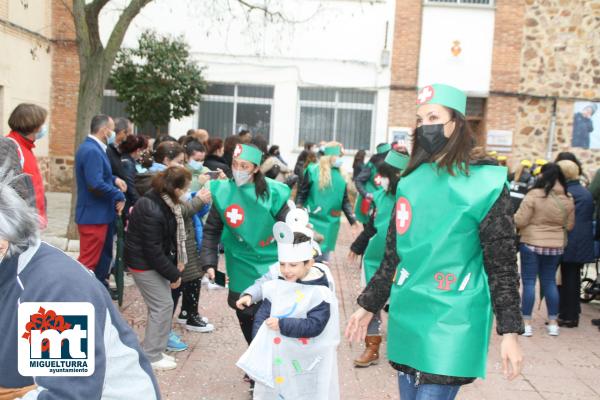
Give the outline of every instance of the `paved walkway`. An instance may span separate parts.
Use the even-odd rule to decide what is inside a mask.
[[[544,333],[544,307],[534,315],[534,337],[520,339],[525,354],[525,365],[522,377],[511,383],[502,378],[499,354],[499,337],[493,334],[488,363],[488,378],[463,387],[457,398],[461,400],[490,400],[501,399],[536,400],[540,399],[553,400],[600,399],[600,332],[589,324],[589,319],[600,317],[600,303],[584,305],[580,328],[562,329],[560,337],[550,337]],[[175,355],[179,365],[177,370],[157,373],[164,399],[177,400],[217,400],[234,399],[245,400],[250,398],[247,391],[248,386],[242,382],[242,372],[235,367],[235,362],[245,349],[243,338],[239,330],[234,312],[226,306],[226,290],[208,290],[203,286],[200,304],[202,314],[208,317],[217,328],[213,333],[205,334],[187,332],[175,326],[191,349]],[[342,340],[338,353],[342,400],[399,399],[394,371],[384,360],[377,366],[366,369],[355,369],[352,365],[352,358],[359,353],[361,348]],[[345,327],[346,321],[356,307],[355,298],[360,291],[359,266],[347,262],[345,255],[351,242],[349,226],[343,223],[332,267],[337,283],[340,308],[341,329]],[[124,317],[142,338],[146,315],[145,306],[136,288],[132,286],[126,289],[126,299],[122,310]],[[50,227],[56,233],[59,226],[64,229],[68,216],[69,195],[49,193],[49,205]]]

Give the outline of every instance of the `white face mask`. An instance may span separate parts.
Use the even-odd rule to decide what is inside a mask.
[[[235,182],[238,187],[248,183],[251,177],[251,173],[244,171],[233,170],[232,172]]]
[[[387,191],[389,187],[390,182],[389,178],[385,177],[381,177],[380,183],[380,187],[385,191]]]

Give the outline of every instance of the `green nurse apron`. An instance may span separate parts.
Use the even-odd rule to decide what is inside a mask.
[[[277,246],[272,234],[272,230],[277,214],[288,200],[290,195],[290,190],[288,186],[270,179],[266,178],[268,189],[270,195],[267,199],[256,198],[254,182],[237,187],[233,180],[218,180],[210,181],[210,189],[213,196],[213,206],[219,214],[224,224],[222,240],[225,251],[225,261],[231,291],[241,293],[268,271],[270,265],[278,261]]]
[[[385,250],[385,245],[387,233],[391,216],[395,203],[395,197],[381,188],[375,192],[373,201],[375,205],[376,214],[374,218],[374,226],[377,232],[370,239],[363,256],[363,266],[365,277],[365,282],[368,283],[379,267],[383,258]]]
[[[376,171],[376,167],[369,161],[365,166],[365,168],[369,168],[371,170],[371,174],[368,181],[365,184],[365,189],[367,193],[374,193],[380,186],[380,181],[381,177]],[[369,213],[363,213],[361,210],[361,205],[364,198],[361,194],[358,194],[355,205],[355,213],[356,219],[360,222],[364,224],[369,221]],[[369,210],[370,211],[373,207],[371,203]]]
[[[342,208],[343,198],[346,191],[346,183],[338,168],[331,168],[331,186],[323,189],[319,189],[319,176],[320,170],[318,165],[312,165],[307,168],[308,172],[308,178],[311,182],[309,195],[305,205],[309,213],[309,219],[311,224],[313,224],[314,230],[324,236],[324,240],[321,244],[321,249],[323,253],[334,251],[339,231]]]
[[[397,251],[400,259],[390,297],[388,357],[395,363],[406,365],[426,373],[459,377],[485,377],[487,355],[492,319],[490,295],[479,235],[479,226],[506,186],[507,168],[492,166],[472,166],[468,177],[458,171],[454,177],[432,164],[423,164],[411,174],[402,178],[397,189],[396,206]]]

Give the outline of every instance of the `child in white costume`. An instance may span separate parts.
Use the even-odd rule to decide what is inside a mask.
[[[237,363],[255,382],[254,399],[267,400],[339,400],[339,391],[336,350],[340,340],[338,307],[332,274],[327,266],[314,262],[313,258],[319,246],[312,240],[313,232],[306,228],[308,216],[303,210],[295,209],[288,214],[286,221],[275,224],[273,231],[278,244],[279,263],[272,266],[269,272],[243,293],[237,303],[238,308],[243,308],[262,300],[262,304],[255,317],[254,338],[250,346]]]

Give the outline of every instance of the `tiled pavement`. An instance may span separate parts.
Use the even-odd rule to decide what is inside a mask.
[[[534,337],[520,339],[525,357],[524,375],[511,383],[502,378],[499,354],[499,337],[493,335],[488,362],[488,378],[463,387],[457,397],[461,400],[506,399],[529,400],[540,399],[553,400],[600,399],[600,332],[589,324],[589,319],[600,317],[600,304],[583,305],[581,324],[577,329],[562,329],[560,337],[550,337],[545,334],[544,323],[545,306],[534,315]],[[200,400],[249,399],[248,386],[242,382],[242,372],[235,367],[235,362],[243,352],[245,347],[234,312],[226,306],[226,290],[208,290],[203,286],[201,298],[201,313],[209,318],[216,328],[213,333],[205,334],[188,332],[176,327],[190,347],[188,351],[176,354],[179,366],[176,370],[157,373],[164,399],[176,400]],[[399,399],[394,371],[384,360],[376,366],[365,369],[352,368],[352,358],[361,351],[360,347],[342,340],[338,352],[341,398],[345,400],[384,399]],[[358,265],[351,264],[345,259],[351,239],[349,226],[343,223],[332,267],[337,283],[340,304],[341,330],[355,308],[355,299],[360,290],[360,282]],[[122,311],[125,318],[142,337],[145,321],[145,306],[136,287],[127,287],[125,303]],[[49,203],[50,226],[55,227],[64,223],[68,215],[68,195],[51,193],[48,197]]]

